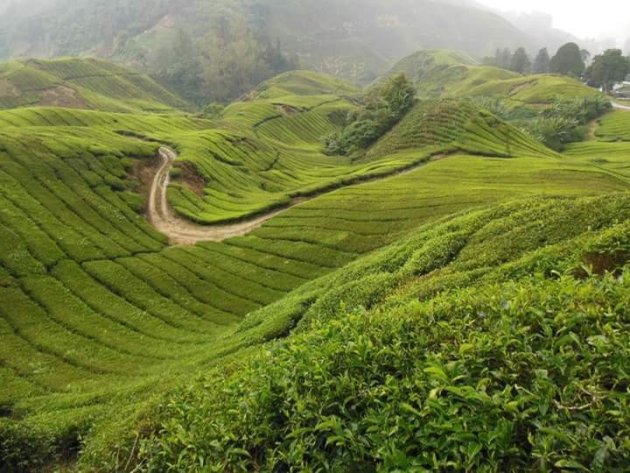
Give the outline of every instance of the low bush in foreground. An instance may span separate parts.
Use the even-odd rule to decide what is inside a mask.
[[[516,282],[445,293],[428,302],[409,301],[393,309],[348,313],[274,346],[219,384],[214,380],[192,386],[164,405],[162,431],[141,445],[141,471],[385,471],[623,471],[630,461],[630,403],[627,364],[630,354],[630,321],[628,317],[628,270],[620,277],[559,278],[552,280],[535,277]]]

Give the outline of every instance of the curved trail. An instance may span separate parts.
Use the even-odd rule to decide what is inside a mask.
[[[288,206],[258,216],[235,223],[210,225],[197,224],[179,217],[169,206],[167,196],[167,189],[170,182],[170,173],[173,163],[177,157],[177,152],[163,145],[159,150],[159,156],[162,162],[152,181],[147,210],[148,220],[157,230],[167,236],[171,244],[186,245],[193,245],[199,242],[220,242],[233,237],[244,236],[263,225],[267,221],[301,203],[318,195],[307,198],[296,198]],[[414,171],[420,167],[426,165],[428,161],[423,161],[404,169],[399,170],[389,174],[365,179],[349,185],[348,186],[366,182],[385,179]],[[438,159],[439,156],[428,159]]]
[[[147,211],[149,222],[159,231],[167,236],[172,244],[191,245],[204,241],[215,242],[220,242],[233,237],[243,236],[260,227],[269,220],[304,201],[306,199],[296,199],[286,207],[266,213],[260,216],[229,224],[207,225],[197,224],[177,216],[168,204],[167,195],[167,189],[170,182],[170,171],[177,156],[177,152],[163,145],[159,150],[159,156],[162,162],[152,181]],[[406,169],[402,169],[393,173],[366,179],[364,182],[389,178],[413,171],[427,164],[428,161],[423,161]],[[630,107],[612,102],[614,109],[630,111]],[[429,161],[440,159],[446,156],[433,156]],[[354,184],[362,183],[358,181]]]
[[[148,209],[147,210],[150,223],[159,231],[167,236],[172,243],[177,244],[191,245],[203,241],[220,242],[233,237],[242,236],[261,226],[267,221],[286,210],[286,208],[271,212],[258,217],[231,224],[219,225],[202,225],[191,222],[177,216],[168,204],[167,195],[167,189],[170,182],[170,171],[177,154],[171,148],[161,147],[159,153],[162,163],[153,180],[150,192]]]

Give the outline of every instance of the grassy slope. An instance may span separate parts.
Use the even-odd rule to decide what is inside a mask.
[[[0,68],[0,108],[11,108],[29,106],[55,106],[104,110],[120,112],[140,111],[163,112],[187,106],[183,101],[146,76],[115,65],[108,62],[95,59],[72,59],[68,59],[16,61],[2,64]]]
[[[556,99],[572,99],[578,97],[585,97],[600,94],[596,90],[585,86],[576,80],[565,76],[549,75],[523,75],[491,66],[484,66],[476,64],[470,59],[460,53],[430,50],[422,50],[403,59],[393,67],[389,74],[404,73],[412,80],[417,83],[420,94],[424,96],[473,97],[490,97],[502,99],[511,107],[539,107],[550,103]]]
[[[239,331],[244,334],[299,321],[298,329],[287,339],[230,362],[149,405],[131,421],[143,427],[139,431],[124,422],[103,438],[93,438],[85,463],[104,461],[113,468],[122,447],[123,459],[140,439],[139,471],[199,471],[200,462],[215,470],[275,471],[279,468],[346,471],[359,465],[362,471],[452,468],[456,470],[527,471],[553,465],[621,471],[629,459],[624,365],[628,355],[627,269],[623,278],[588,276],[582,264],[598,272],[619,271],[630,256],[628,192],[594,199],[535,199],[499,205],[421,227],[397,243],[303,287],[281,301],[248,316]]]
[[[628,162],[630,155],[630,113],[622,111],[616,111],[608,114],[598,120],[598,125],[595,131],[595,139],[581,143],[572,144],[566,151],[566,155],[576,162],[586,163],[606,170],[612,174],[627,179],[630,175],[630,166]]]
[[[338,128],[338,123],[352,108],[357,91],[333,78],[313,73],[295,72],[283,75],[265,84],[249,100],[232,104],[225,111],[218,130],[190,133],[169,137],[179,150],[183,162],[191,163],[204,178],[207,185],[202,195],[196,194],[182,186],[172,187],[169,197],[175,209],[187,218],[203,223],[237,220],[288,204],[292,198],[304,196],[371,176],[381,175],[422,163],[431,155],[459,151],[488,156],[552,156],[550,152],[516,130],[486,113],[460,102],[432,100],[422,103],[387,137],[362,158],[329,157],[322,154],[322,137]],[[215,159],[207,160],[209,146]]]
[[[410,120],[384,140],[382,155],[357,164],[321,157],[315,149],[315,134],[302,131],[301,119],[309,129],[318,121],[308,113],[321,109],[322,132],[332,126],[326,106],[336,113],[353,105],[337,94],[355,93],[353,89],[320,77],[302,73],[286,76],[263,87],[255,100],[231,106],[217,130],[205,121],[178,115],[122,114],[53,108],[35,108],[0,112],[0,242],[1,337],[0,390],[2,454],[5,461],[30,461],[32,465],[56,451],[71,452],[80,436],[115,412],[133,412],[153,394],[158,394],[196,370],[221,362],[221,357],[287,333],[310,301],[284,297],[295,289],[409,233],[414,227],[466,210],[518,197],[597,194],[628,189],[628,179],[601,164],[563,159],[523,139],[510,127],[487,122],[491,117],[453,102],[420,104],[431,112],[425,122]],[[220,169],[226,169],[224,188],[232,181],[233,191],[226,195],[225,203],[238,208],[241,180],[249,175],[253,184],[242,191],[250,197],[253,186],[260,186],[260,173],[254,173],[258,157],[280,150],[282,167],[267,182],[279,186],[290,176],[296,189],[337,179],[346,171],[379,172],[443,150],[459,153],[407,174],[381,181],[341,189],[293,208],[247,237],[188,248],[167,248],[164,240],[138,214],[142,205],[128,171],[155,155],[157,145],[119,135],[120,129],[154,136],[178,145],[183,158],[208,166],[208,176],[221,181]],[[262,109],[261,118],[277,112],[281,104],[277,129],[273,119],[252,130],[252,111]],[[429,140],[412,138],[422,124],[434,124]],[[436,113],[443,118],[463,117],[454,131],[434,118]],[[506,136],[512,136],[516,144],[506,153]],[[241,160],[238,165],[225,163],[216,156]],[[293,127],[298,144],[285,139]],[[107,430],[95,430],[95,443]],[[508,153],[516,159],[496,158]],[[277,301],[284,305],[264,308]]]

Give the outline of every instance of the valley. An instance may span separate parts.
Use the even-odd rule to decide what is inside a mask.
[[[486,100],[500,99],[508,110],[524,113],[578,98],[585,106],[609,101],[605,96],[573,79],[553,75],[525,76],[469,62],[464,54],[428,50],[409,56],[381,80],[404,71],[418,92],[411,108],[373,143],[343,155],[326,155],[324,138],[353,126],[347,117],[359,113],[368,93],[341,79],[312,71],[289,71],[268,80],[212,117],[198,113],[150,78],[100,60],[66,59],[5,64],[1,70],[0,146],[0,456],[7,471],[35,471],[61,465],[81,471],[302,471],[328,462],[331,471],[347,471],[352,463],[367,471],[459,470],[520,471],[532,462],[531,451],[562,469],[562,460],[589,461],[606,445],[610,471],[620,471],[629,459],[627,434],[628,276],[630,193],[630,112],[609,108],[596,117],[592,139],[567,143],[561,152],[545,146],[508,114],[503,119]],[[470,451],[436,445],[435,440],[472,445]]]

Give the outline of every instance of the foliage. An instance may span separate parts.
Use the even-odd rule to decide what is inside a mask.
[[[66,58],[51,60],[25,60],[6,63],[0,71],[0,83],[5,84],[0,90],[0,109],[33,106],[50,106],[95,109],[119,112],[133,112],[144,111],[148,112],[171,111],[175,108],[186,108],[186,102],[147,76],[103,60]]]
[[[531,62],[524,48],[521,47],[517,49],[512,57],[510,65],[510,70],[521,74],[525,74],[530,72],[531,66]]]
[[[38,0],[46,5],[42,8],[33,8],[33,0],[27,2],[10,2],[10,13],[0,15],[0,51],[3,59],[29,54],[33,56],[73,56],[94,55],[119,61],[150,73],[190,100],[202,104],[213,101],[230,102],[263,80],[297,65],[332,74],[363,84],[369,84],[387,69],[391,61],[412,52],[412,45],[422,44],[427,47],[460,49],[479,56],[490,53],[494,44],[513,44],[523,40],[523,33],[499,16],[479,7],[446,2],[413,5],[404,0],[394,0],[388,9],[392,12],[398,34],[391,35],[391,19],[384,20],[381,0],[305,0],[298,2],[267,0],[170,0],[129,0],[125,2],[104,0]]]
[[[551,471],[568,467],[601,471],[622,471],[629,459],[625,361],[628,357],[627,268],[622,257],[602,270],[603,276],[575,271],[576,265],[592,251],[611,255],[628,249],[627,228],[615,223],[624,198],[619,201],[526,202],[485,213],[473,213],[420,232],[410,239],[348,268],[307,296],[319,300],[310,306],[298,332],[234,366],[192,383],[164,399],[159,413],[160,429],[142,441],[137,460],[139,471],[275,471],[282,469],[353,471],[452,469],[456,471]],[[537,234],[541,228],[550,239],[548,249],[538,249]],[[591,234],[589,220],[601,229]]]
[[[549,68],[550,72],[575,77],[579,77],[584,73],[585,65],[580,48],[577,44],[571,42],[562,46],[550,60]]]
[[[605,93],[609,93],[616,83],[624,81],[630,70],[630,58],[624,57],[621,50],[617,49],[609,49],[602,54],[595,56],[592,63],[586,71],[586,77],[590,84],[597,87],[602,87]]]
[[[399,340],[394,319],[418,325],[405,341],[422,346],[422,322],[413,300],[447,301],[443,324],[464,320],[467,308],[456,301],[484,304],[510,291],[509,280],[532,296],[527,303],[546,305],[542,293],[563,294],[565,285],[552,285],[559,274],[592,285],[588,274],[610,271],[619,276],[628,251],[628,173],[627,118],[616,113],[604,116],[595,141],[572,146],[565,160],[469,100],[445,98],[418,101],[378,143],[361,156],[330,158],[321,154],[321,138],[342,127],[346,116],[357,116],[359,89],[334,77],[309,71],[288,72],[268,81],[209,121],[177,110],[155,82],[103,61],[59,60],[0,65],[14,83],[33,93],[59,81],[86,92],[93,110],[42,106],[0,110],[0,469],[56,469],[50,462],[75,463],[78,471],[123,471],[139,466],[168,462],[171,468],[198,459],[218,444],[200,442],[219,421],[226,424],[218,445],[248,440],[230,438],[240,413],[261,412],[260,432],[270,425],[285,429],[301,418],[315,419],[322,411],[310,409],[312,398],[292,405],[283,385],[296,386],[284,357],[275,372],[287,376],[268,399],[287,399],[287,419],[271,419],[248,400],[226,412],[219,403],[235,372],[250,373],[250,361],[272,350],[275,355],[312,332],[320,336],[328,321],[347,316],[356,320],[336,331],[354,338],[362,321],[389,329],[391,335],[367,331],[381,345],[365,359],[380,359],[388,350],[406,364],[414,362],[386,341]],[[171,246],[141,214],[159,143],[168,143],[179,151],[179,177],[169,188],[168,200],[179,214],[204,223],[235,220],[299,201],[244,237],[193,246]],[[367,452],[365,464],[378,466],[371,443],[335,440],[328,447],[309,443],[311,432],[294,430],[295,447],[308,446],[304,461],[346,461],[347,452]],[[488,96],[508,96],[502,86],[519,87],[515,74],[493,68],[449,64],[444,70],[469,91],[480,78],[498,87]],[[568,78],[540,77],[535,86],[514,92],[514,100],[541,104],[558,90],[577,95],[591,91]],[[342,391],[312,393],[337,405],[344,388],[373,382],[372,374],[350,371],[337,384]],[[593,438],[579,429],[574,438],[583,443],[583,457],[590,456],[600,424],[614,432],[615,424],[594,410]],[[382,93],[373,100],[386,117],[403,108],[407,95]],[[435,335],[440,326],[426,323],[432,344],[414,360],[435,352],[454,356]],[[478,425],[506,414],[503,404],[480,404]],[[583,291],[565,291],[589,311],[604,304],[590,304],[588,285]],[[179,386],[195,384],[202,371],[201,389],[192,388],[191,403],[182,407]],[[402,412],[393,404],[373,408],[392,416],[377,421],[386,426]],[[179,428],[176,441],[166,443],[165,412]],[[327,367],[330,353],[309,350],[304,358]],[[363,437],[386,447],[397,446],[373,429]],[[469,412],[469,400],[439,395],[443,402],[459,400],[458,412]],[[207,421],[195,400],[222,414]],[[453,462],[477,461],[486,451],[471,459],[455,448]],[[575,454],[571,442],[550,449],[566,456]],[[451,63],[462,58],[449,52],[429,55]],[[275,456],[254,448],[249,454],[258,461]],[[439,432],[400,422],[440,440]],[[408,385],[392,383],[390,393],[407,393]],[[481,288],[493,288],[487,299],[474,298]],[[607,443],[611,463],[621,450]],[[347,337],[330,341],[352,350]],[[324,424],[316,435],[329,436],[331,424]],[[403,465],[402,455],[392,453],[392,465]],[[577,375],[561,386],[583,385]],[[340,373],[330,371],[323,388]],[[288,461],[300,462],[300,447]],[[351,418],[362,430],[364,416]],[[264,383],[252,372],[253,387]],[[586,195],[599,195],[598,199],[574,199]],[[267,342],[286,338],[285,346]],[[479,283],[469,292],[457,289]],[[508,320],[496,312],[496,321]]]
[[[538,53],[534,61],[532,68],[532,72],[535,74],[545,74],[550,72],[550,57],[547,48],[542,48]]]
[[[580,141],[585,138],[586,130],[585,125],[612,109],[610,101],[604,97],[595,97],[591,98],[577,98],[571,101],[559,100],[541,113],[534,120],[522,125],[530,134],[550,148],[561,152],[568,143]]]
[[[342,130],[325,137],[326,154],[333,155],[343,155],[367,148],[374,143],[404,117],[415,103],[416,89],[403,73],[390,78],[370,91],[366,98],[364,106],[350,119],[350,123]]]
[[[212,119],[217,119],[221,117],[225,109],[224,105],[214,102],[207,105],[203,108],[202,114],[205,118]]]

